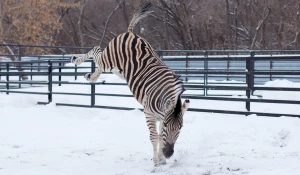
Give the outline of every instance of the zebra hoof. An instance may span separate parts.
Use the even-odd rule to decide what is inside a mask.
[[[75,60],[78,58],[76,56],[72,56],[71,59],[71,63],[75,63]]]
[[[84,76],[87,81],[90,81],[91,73],[88,73]]]
[[[159,160],[158,164],[161,165],[165,165],[166,164],[166,160],[164,159],[160,159],[162,160]]]
[[[158,167],[164,165],[166,165],[166,161],[159,161],[158,163],[154,163],[154,167]]]

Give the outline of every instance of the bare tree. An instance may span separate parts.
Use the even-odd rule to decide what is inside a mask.
[[[255,30],[255,33],[253,38],[252,41],[250,48],[250,50],[253,50],[255,46],[257,40],[258,34],[261,28],[264,24],[268,17],[270,13],[271,9],[270,7],[266,7],[264,10],[263,14],[258,14],[260,15],[262,19],[259,22]]]
[[[184,1],[176,0],[149,0],[154,3],[152,10],[156,11],[150,17],[142,21],[135,27],[135,32],[150,42],[155,49],[298,49],[300,44],[299,25],[299,0],[278,0],[274,1],[268,0],[211,0],[207,1],[201,0],[188,0]],[[90,46],[100,45],[104,48],[112,38],[127,30],[128,22],[135,10],[143,3],[148,0],[117,0],[112,1],[102,0],[43,0],[37,1],[38,7],[29,2],[35,0],[21,1],[14,1],[0,0],[0,42],[13,43],[48,45],[54,44],[63,45]],[[36,26],[35,30],[29,26]],[[30,12],[36,14],[30,16]],[[25,21],[30,17],[31,21]],[[7,48],[4,51],[9,52]],[[31,52],[29,49],[25,52]],[[10,49],[15,52],[14,48]]]
[[[77,7],[77,9],[79,13],[78,24],[77,22],[78,26],[78,32],[80,40],[80,46],[83,47],[84,45],[84,38],[83,33],[81,29],[83,24],[83,17],[86,5],[87,4],[89,0],[84,0],[83,3],[83,5],[79,7]]]
[[[121,0],[109,15],[106,20],[105,24],[104,29],[101,40],[99,44],[99,46],[101,46],[105,35],[106,35],[107,28],[108,22],[109,24],[110,19],[112,16],[113,15],[114,15],[117,10],[121,7],[123,0]]]

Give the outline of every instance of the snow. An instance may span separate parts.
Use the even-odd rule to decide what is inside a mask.
[[[152,146],[149,139],[149,133],[143,113],[138,110],[126,111],[65,107],[54,106],[56,102],[65,103],[89,104],[90,97],[78,96],[54,95],[54,102],[48,105],[35,105],[39,101],[46,101],[47,97],[43,96],[23,94],[10,94],[0,93],[0,175],[79,175],[83,174],[94,175],[98,174],[113,175],[139,175],[143,174],[172,175],[221,175],[225,174],[234,175],[248,174],[255,175],[273,175],[284,174],[295,175],[300,173],[300,118],[284,117],[266,117],[216,114],[210,113],[187,112],[184,118],[184,126],[175,147],[175,152],[172,158],[168,159],[167,164],[154,168],[152,160]],[[245,110],[245,103],[199,100],[191,100],[191,108],[199,108],[237,110]],[[289,113],[299,114],[299,105],[282,105],[256,103],[250,104],[254,111]],[[106,97],[96,97],[96,105],[110,105],[140,108],[141,106],[132,98]],[[280,99],[299,100],[300,92],[257,91],[256,93],[267,99]],[[64,85],[52,87],[55,92],[72,92],[89,93],[91,87],[84,85]],[[127,86],[99,86],[95,89],[99,93],[131,94]],[[300,84],[294,83],[284,80],[276,80],[265,84],[264,86],[277,87],[300,87]],[[100,81],[105,80],[107,82],[125,82],[112,75],[101,75]],[[27,87],[25,91],[47,92],[47,87]],[[78,82],[84,82],[83,77],[79,77]]]
[[[271,54],[256,54],[255,57],[258,58],[275,57],[299,57],[299,54]],[[208,58],[222,58],[227,57],[234,58],[232,57],[245,58],[250,58],[251,56],[252,55],[235,55],[230,54],[226,55],[207,55]],[[187,56],[164,56],[161,58],[167,59],[165,60],[172,58],[204,58],[207,56],[201,55],[189,55]],[[240,51],[242,52],[251,54],[250,53],[251,51]],[[223,52],[222,50],[221,52]],[[224,52],[226,52],[225,50]]]

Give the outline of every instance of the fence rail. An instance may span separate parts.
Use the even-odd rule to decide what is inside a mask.
[[[210,109],[190,108],[189,111],[249,115],[253,114],[265,116],[283,116],[300,117],[300,114],[287,114],[271,113],[251,112],[251,103],[268,103],[291,104],[299,105],[300,101],[263,99],[255,99],[251,98],[254,91],[260,90],[269,91],[300,91],[300,88],[278,87],[261,87],[257,80],[262,79],[271,79],[275,77],[292,79],[298,83],[300,72],[300,56],[299,51],[274,51],[282,54],[269,54],[273,51],[179,51],[161,51],[156,51],[163,61],[185,80],[185,88],[189,90],[201,90],[203,94],[184,94],[182,98],[187,98],[201,100],[213,100],[224,101],[241,102],[245,103],[246,111],[231,111],[215,109]],[[105,106],[96,105],[95,100],[97,96],[107,96],[132,98],[132,95],[103,93],[96,93],[95,87],[108,85],[121,86],[126,86],[126,83],[116,83],[98,82],[94,83],[82,82],[62,81],[62,77],[71,76],[76,80],[78,76],[84,76],[87,72],[78,71],[84,69],[89,69],[92,73],[95,69],[95,64],[90,60],[92,66],[80,67],[75,66],[66,68],[65,64],[69,62],[68,55],[65,54],[61,56],[38,56],[38,58],[47,58],[45,59],[34,59],[26,61],[18,61],[14,62],[6,61],[0,61],[0,91],[7,94],[14,93],[19,93],[41,95],[47,96],[47,102],[39,102],[39,104],[46,104],[53,101],[53,95],[65,95],[90,96],[90,105],[58,103],[55,105],[62,106],[87,107],[112,109],[129,110],[134,108],[127,107]],[[90,93],[53,92],[53,86],[61,86],[66,84],[90,86]],[[211,94],[208,92],[217,90],[232,91],[240,91],[245,93],[246,98],[232,98],[230,94]],[[36,85],[48,87],[46,92],[30,92],[21,88],[25,85]],[[243,81],[228,84],[225,82],[211,82],[212,79],[219,80],[230,80],[230,77],[237,77]],[[36,76],[48,77],[43,81],[32,80]],[[282,62],[282,68],[278,67],[274,70],[274,62],[278,63]],[[261,68],[261,63],[268,63],[269,69]],[[285,67],[288,60],[294,67],[289,69]],[[23,81],[21,76],[30,76],[29,80]],[[230,64],[238,64],[240,66],[230,67]],[[268,53],[268,55],[260,55],[257,53]],[[202,80],[198,82],[192,82],[189,80]],[[228,55],[217,55],[220,53],[225,53]],[[74,70],[71,72],[63,72],[66,70]],[[58,77],[56,82],[52,77]],[[56,49],[60,47],[52,47]],[[215,63],[223,63],[219,65]]]

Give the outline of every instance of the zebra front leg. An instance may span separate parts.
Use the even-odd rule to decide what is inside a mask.
[[[83,62],[86,61],[89,57],[85,55],[81,57],[73,56],[71,58],[71,63],[73,63],[77,65],[79,65]]]
[[[153,148],[153,161],[155,166],[157,166],[159,162],[158,161],[158,157],[157,150],[158,146],[159,138],[156,128],[156,117],[154,115],[150,115],[145,113],[146,117],[147,125],[150,132],[150,140],[152,144]]]
[[[96,82],[97,80],[100,76],[102,72],[102,69],[98,67],[94,73],[88,73],[84,76],[86,80],[92,82]]]
[[[159,134],[159,146],[158,155],[159,163],[162,164],[166,164],[166,160],[163,155],[163,147],[164,143],[163,145],[162,133],[163,125],[163,121],[160,121]]]

